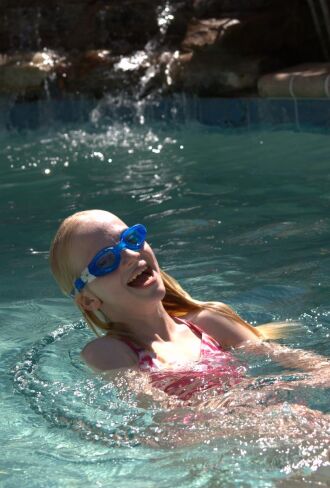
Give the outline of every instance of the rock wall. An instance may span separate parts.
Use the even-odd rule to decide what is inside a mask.
[[[181,91],[202,96],[247,96],[256,94],[258,79],[265,74],[301,63],[323,61],[324,56],[307,1],[301,0],[178,0],[167,1],[151,0],[24,0],[0,0],[0,94],[12,94],[25,99],[49,96],[60,97],[67,93],[82,93],[100,98],[105,92],[116,93],[124,90],[141,99],[155,90],[169,93]]]

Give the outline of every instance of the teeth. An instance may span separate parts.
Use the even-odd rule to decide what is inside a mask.
[[[135,280],[137,277],[138,276],[144,272],[148,267],[146,265],[145,267],[140,270],[141,271],[136,272],[128,282],[128,284]]]

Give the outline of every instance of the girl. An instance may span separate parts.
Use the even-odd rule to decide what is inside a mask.
[[[281,325],[253,327],[240,318],[229,306],[218,302],[202,302],[192,299],[175,280],[162,271],[150,246],[146,241],[146,229],[141,223],[129,227],[115,215],[101,210],[91,210],[76,213],[63,221],[53,241],[50,252],[50,260],[53,273],[62,290],[73,297],[88,323],[99,337],[87,344],[80,355],[94,371],[105,371],[129,368],[147,371],[152,385],[182,400],[188,400],[206,390],[223,393],[234,386],[245,381],[245,367],[236,360],[230,350],[236,348],[266,354],[289,367],[299,367],[307,371],[317,370],[323,374],[313,380],[315,385],[329,383],[329,362],[316,354],[288,348],[262,340],[277,337],[281,334]],[[100,337],[99,330],[106,332]]]

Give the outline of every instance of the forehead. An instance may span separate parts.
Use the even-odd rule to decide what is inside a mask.
[[[80,269],[86,266],[100,249],[117,244],[120,238],[121,233],[127,228],[127,225],[117,217],[110,214],[105,214],[92,215],[88,218],[81,219],[78,223],[71,242],[71,254],[74,266],[76,269]]]

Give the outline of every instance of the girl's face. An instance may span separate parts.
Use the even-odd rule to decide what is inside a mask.
[[[121,258],[118,268],[108,274],[98,277],[84,287],[82,291],[83,297],[94,296],[100,301],[99,307],[111,320],[122,321],[128,316],[141,313],[149,306],[160,302],[166,293],[156,258],[150,246],[146,242],[140,250],[135,251],[127,249],[123,249],[120,254]],[[78,270],[77,277],[101,249],[118,244],[121,234],[127,227],[121,220],[114,215],[104,211],[92,211],[86,220],[82,220],[73,239],[71,250],[74,269]]]

